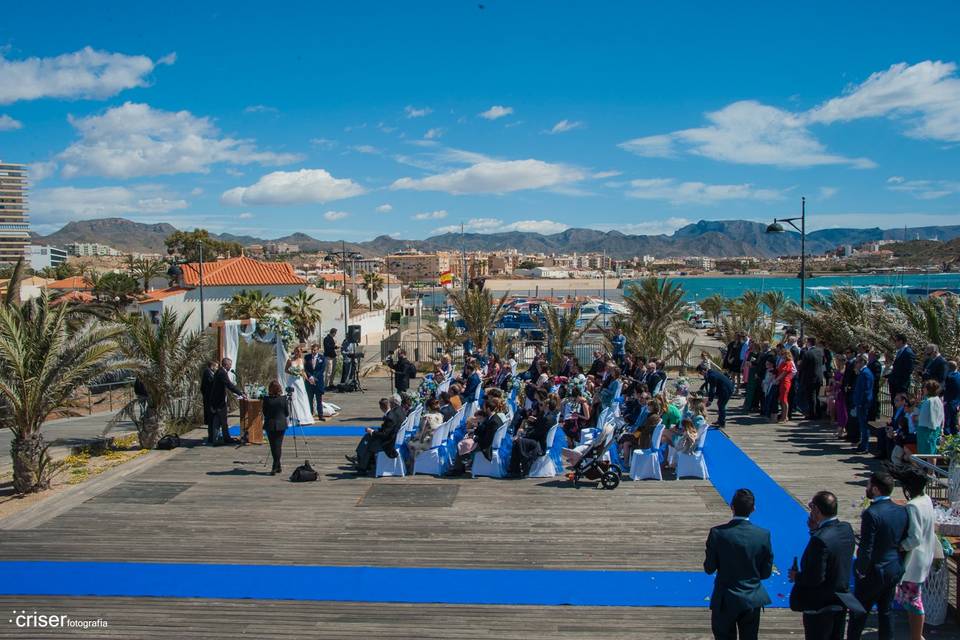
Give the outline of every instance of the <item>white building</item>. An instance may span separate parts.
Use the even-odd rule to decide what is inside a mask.
[[[26,257],[29,263],[30,267],[36,271],[51,267],[56,267],[67,262],[68,255],[66,251],[56,247],[41,245],[29,245],[26,249]]]
[[[119,256],[123,254],[119,251],[108,246],[97,243],[84,243],[74,242],[66,245],[66,250],[69,255],[83,257]]]

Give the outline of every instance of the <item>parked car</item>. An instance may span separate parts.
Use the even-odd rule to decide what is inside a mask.
[[[697,329],[709,329],[714,327],[714,323],[706,318],[697,318],[692,321],[692,326]]]

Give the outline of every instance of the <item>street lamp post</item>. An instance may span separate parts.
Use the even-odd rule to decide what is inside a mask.
[[[206,327],[205,323],[204,306],[204,296],[203,273],[203,243],[198,241],[199,253],[199,295],[200,315],[201,331],[204,331]]]
[[[342,295],[343,301],[343,313],[344,335],[346,337],[348,329],[348,312],[347,283],[346,281],[347,273],[346,267],[348,258],[351,260],[352,267],[351,271],[355,273],[355,260],[363,257],[354,252],[348,253],[345,247],[345,241],[341,240],[341,252],[331,252],[327,255],[327,259],[339,257],[341,262],[341,269],[343,277]],[[356,291],[354,282],[354,296],[356,297]],[[352,279],[355,276],[351,274]]]
[[[805,309],[805,282],[806,278],[805,259],[805,197],[801,197],[801,213],[799,217],[785,218],[780,219],[776,218],[773,221],[766,229],[766,233],[782,233],[786,231],[781,223],[787,223],[801,234],[801,256],[800,279],[801,283],[800,296],[800,305],[801,309]],[[803,324],[801,320],[800,331],[800,337],[803,338]],[[797,221],[801,222],[799,227],[794,223]]]

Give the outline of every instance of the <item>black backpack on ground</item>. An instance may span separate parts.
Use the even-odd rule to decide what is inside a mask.
[[[156,446],[156,449],[161,450],[171,450],[180,447],[181,445],[180,437],[175,434],[167,434],[159,439]]]
[[[311,466],[308,460],[305,460],[304,464],[297,467],[290,476],[290,482],[309,482],[318,480],[318,473]]]

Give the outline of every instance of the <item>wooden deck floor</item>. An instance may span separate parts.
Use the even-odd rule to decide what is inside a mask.
[[[33,528],[4,531],[0,539],[0,560],[100,560],[215,563],[406,566],[700,571],[706,530],[728,519],[729,512],[709,481],[625,482],[614,492],[572,487],[557,480],[438,479],[422,476],[394,479],[357,478],[339,468],[355,438],[314,438],[298,444],[300,458],[309,457],[321,472],[322,482],[299,486],[269,475],[259,463],[267,447],[221,448],[197,447],[177,453]],[[708,609],[485,606],[137,598],[1,597],[8,610],[24,609],[67,614],[79,619],[107,619],[108,629],[65,630],[89,638],[327,637],[332,638],[699,638],[710,637]],[[804,504],[817,489],[831,488],[841,497],[841,516],[856,523],[856,510],[849,506],[862,495],[866,461],[843,451],[829,439],[829,428],[810,424],[766,425],[735,417],[726,432],[766,471]],[[773,609],[764,614],[762,638],[798,637],[802,632],[798,614]],[[378,395],[375,389],[350,410],[351,397],[331,396],[346,408],[341,423],[361,424],[377,414],[367,406]],[[0,637],[50,637],[11,627],[0,619]],[[292,439],[284,447],[284,467],[289,471],[297,460]],[[403,487],[403,505],[390,501],[383,488]],[[956,637],[956,626],[926,634],[928,638]],[[603,584],[571,584],[570,589],[603,589]]]

